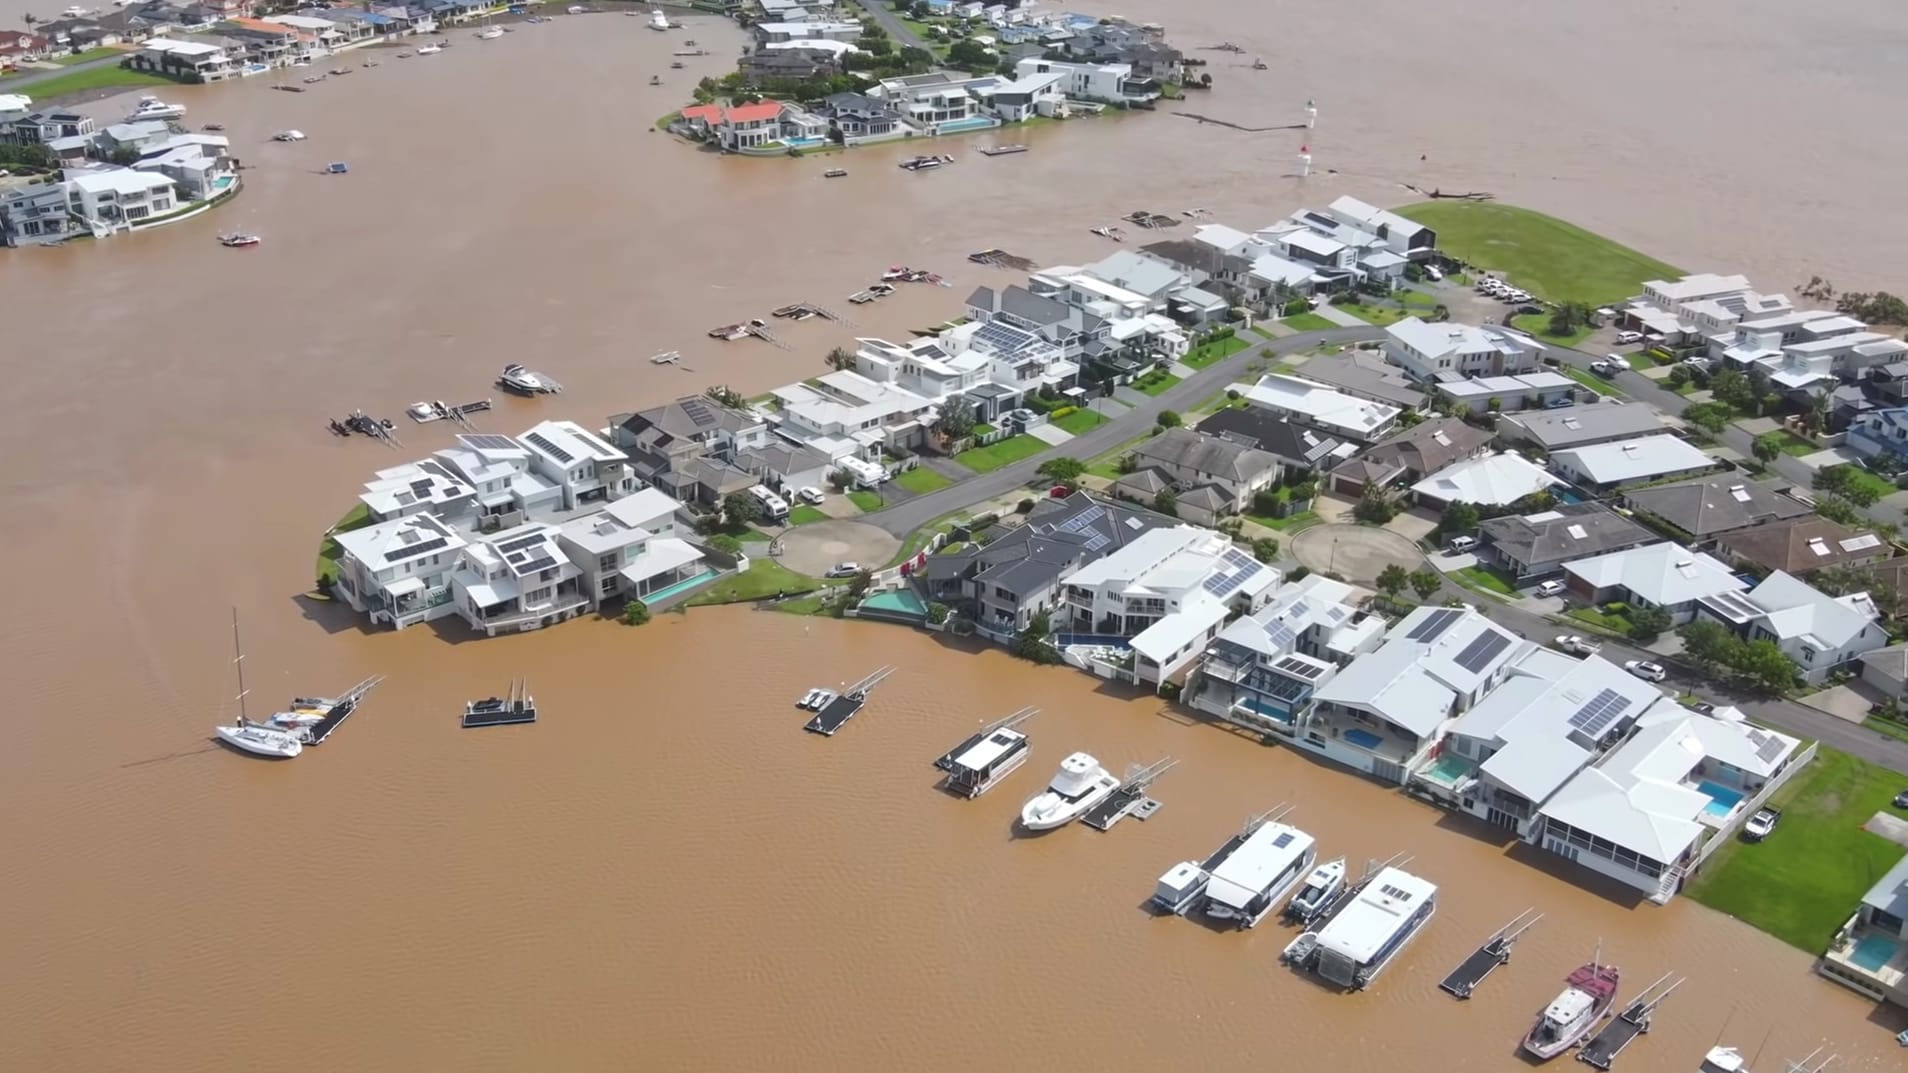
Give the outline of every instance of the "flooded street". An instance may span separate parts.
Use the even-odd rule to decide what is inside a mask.
[[[1314,6],[1233,23],[1238,4],[1121,8],[1165,23],[1182,48],[1232,39],[1248,54],[1207,53],[1222,88],[1190,109],[1255,125],[1288,122],[1318,97],[1317,166],[1342,173],[1290,180],[1291,134],[1246,135],[1159,114],[1027,128],[1028,154],[987,160],[958,140],[955,167],[914,175],[892,165],[918,148],[896,145],[840,157],[849,177],[823,182],[824,161],[719,160],[650,130],[697,76],[726,69],[740,31],[699,21],[688,32],[717,54],[668,71],[669,36],[617,16],[562,20],[422,58],[359,51],[381,65],[294,95],[256,84],[164,90],[230,133],[248,189],[218,213],[156,232],[52,250],[0,251],[0,289],[14,314],[0,416],[0,537],[16,565],[0,647],[16,703],[0,734],[5,894],[0,1069],[47,1071],[702,1069],[1230,1068],[1246,1061],[1363,1070],[1520,1070],[1515,1041],[1598,939],[1636,987],[1670,970],[1690,978],[1619,1068],[1688,1071],[1720,1034],[1772,1068],[1829,1040],[1843,1070],[1895,1069],[1896,1049],[1860,999],[1811,976],[1808,956],[1692,903],[1633,908],[1376,785],[1209,727],[1086,678],[891,627],[725,609],[662,616],[640,631],[595,621],[480,643],[454,627],[370,633],[332,608],[304,604],[317,538],[372,471],[444,446],[452,430],[401,421],[412,399],[482,399],[507,361],[547,370],[568,390],[544,402],[503,401],[479,426],[511,434],[546,416],[585,422],[723,382],[748,394],[825,371],[820,355],[860,333],[900,337],[954,315],[971,287],[1016,278],[964,260],[989,245],[1048,262],[1089,260],[1112,248],[1085,230],[1134,209],[1205,206],[1245,227],[1346,192],[1388,205],[1410,200],[1395,182],[1496,191],[1696,270],[1747,271],[1773,291],[1820,272],[1849,287],[1897,289],[1903,217],[1872,218],[1908,161],[1890,123],[1905,90],[1862,54],[1900,51],[1904,18],[1872,0],[1811,12],[1760,0],[1659,9],[1640,0],[1536,15],[1510,4]],[[1369,993],[1336,996],[1279,967],[1284,928],[1225,934],[1140,911],[1159,872],[1212,851],[1245,817],[1284,801],[1327,856],[1416,855],[1411,869],[1441,885],[1440,913]],[[241,612],[253,711],[382,673],[391,678],[331,742],[290,764],[249,762],[205,740],[233,703],[229,607]],[[1176,756],[1153,820],[1016,840],[1009,821],[1074,748],[1110,766]],[[1037,704],[1027,767],[974,803],[936,793],[929,762],[983,720]],[[801,734],[793,698],[889,662],[902,669],[836,739]],[[1460,1005],[1434,985],[1470,948],[1527,905],[1546,914],[1506,968]],[[818,301],[861,323],[788,325],[790,351],[703,334],[794,301]],[[536,727],[461,732],[458,706],[526,675],[545,713]],[[895,262],[949,273],[953,289],[914,285],[872,308],[842,301]],[[329,437],[323,422],[357,408],[399,420],[406,452]],[[264,236],[257,250],[225,250],[213,237],[240,228]],[[1806,148],[1774,149],[1774,132],[1800,129]],[[266,140],[288,126],[311,136],[292,146]],[[680,348],[682,369],[646,361]]]

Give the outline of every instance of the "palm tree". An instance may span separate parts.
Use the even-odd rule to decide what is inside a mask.
[[[1803,415],[1803,422],[1805,429],[1811,437],[1820,435],[1828,426],[1831,409],[1831,401],[1828,393],[1824,392],[1813,397],[1808,408]]]

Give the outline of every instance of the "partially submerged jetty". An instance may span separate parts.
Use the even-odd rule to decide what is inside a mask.
[[[1440,989],[1460,1000],[1468,1000],[1478,985],[1500,966],[1509,963],[1514,942],[1542,918],[1542,914],[1533,914],[1533,909],[1526,909],[1496,932],[1474,951],[1439,984]]]
[[[870,693],[897,669],[892,666],[883,666],[852,685],[845,687],[840,693],[827,701],[804,726],[803,730],[831,737],[866,704]]]
[[[535,723],[538,714],[535,701],[528,691],[526,680],[518,679],[512,681],[504,696],[495,696],[466,703],[461,723],[464,729]]]
[[[1599,1070],[1609,1070],[1619,1055],[1639,1036],[1648,1032],[1657,1009],[1684,980],[1665,974],[1646,988],[1579,1050],[1577,1058]]]
[[[1152,783],[1179,763],[1170,756],[1148,765],[1133,764],[1129,766],[1120,787],[1082,816],[1082,822],[1096,830],[1107,831],[1129,814],[1144,821],[1161,807],[1161,803],[1144,794]]]

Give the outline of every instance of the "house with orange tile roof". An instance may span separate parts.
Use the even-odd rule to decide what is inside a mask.
[[[757,102],[740,104],[721,102],[692,106],[678,113],[682,122],[692,134],[715,142],[727,151],[772,150],[783,144],[827,137],[829,122],[792,104],[765,98]]]

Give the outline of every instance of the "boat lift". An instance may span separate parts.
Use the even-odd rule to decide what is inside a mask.
[[[324,716],[307,730],[303,744],[316,746],[323,743],[344,720],[358,708],[364,699],[374,688],[385,680],[384,675],[374,675],[352,687],[333,701]]]
[[[865,705],[871,691],[897,669],[892,666],[883,666],[854,684],[843,688],[838,696],[817,712],[804,726],[804,730],[826,736],[832,736]]]
[[[483,700],[467,702],[460,725],[465,729],[534,723],[537,718],[537,707],[527,688],[527,679],[514,679],[503,697],[492,696]]]
[[[1656,1010],[1667,997],[1684,981],[1667,973],[1647,987],[1616,1017],[1607,1024],[1577,1052],[1577,1058],[1599,1070],[1609,1070],[1620,1053],[1639,1036],[1648,1032]]]
[[[1128,815],[1133,815],[1142,820],[1149,818],[1160,807],[1160,803],[1144,794],[1151,783],[1179,763],[1170,756],[1149,765],[1130,764],[1120,788],[1082,817],[1082,822],[1093,829],[1106,831]]]
[[[1472,953],[1439,984],[1440,989],[1460,1000],[1468,1000],[1477,986],[1497,968],[1509,962],[1514,943],[1542,918],[1542,914],[1533,914],[1533,909],[1527,908],[1496,932]]]
[[[938,770],[950,773],[954,770],[954,760],[999,730],[1015,728],[1036,715],[1040,709],[1028,706],[988,724],[933,762],[933,766]]]
[[[791,345],[778,338],[764,323],[757,321],[750,321],[743,327],[746,334],[761,339],[782,350],[789,351],[793,349]]]

